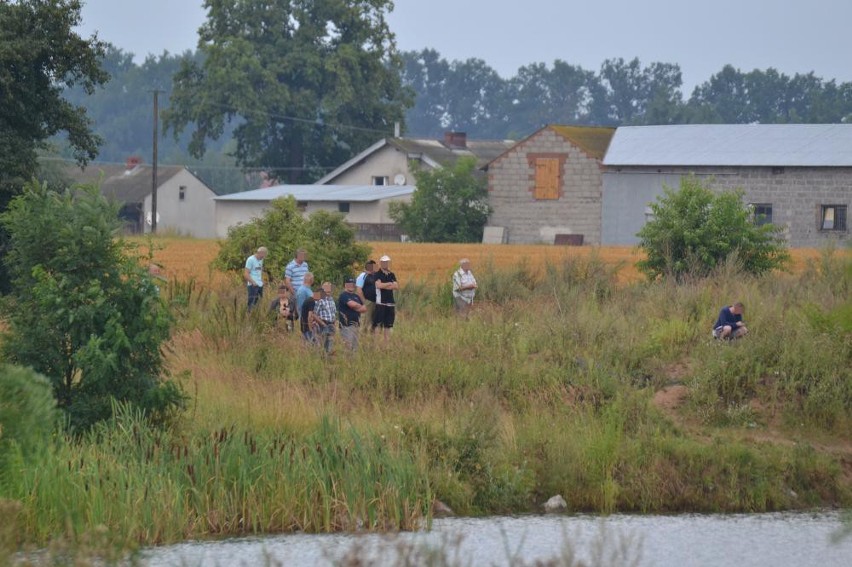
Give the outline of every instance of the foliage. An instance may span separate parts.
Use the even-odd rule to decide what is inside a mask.
[[[4,476],[8,471],[8,461],[14,458],[11,451],[18,451],[22,458],[27,459],[45,447],[50,435],[54,432],[57,422],[56,402],[48,380],[30,369],[6,364],[1,364],[0,369],[0,485],[2,485]]]
[[[242,271],[247,258],[261,246],[266,246],[270,252],[263,264],[272,279],[283,279],[284,268],[289,261],[294,258],[296,249],[302,248],[308,251],[308,263],[317,281],[329,280],[341,286],[343,277],[351,274],[354,266],[365,263],[370,247],[355,242],[355,231],[345,222],[343,214],[324,211],[313,212],[306,220],[298,209],[296,201],[291,197],[272,201],[263,215],[246,224],[240,224],[229,228],[227,239],[221,243],[220,251],[213,263],[215,268],[227,271]]]
[[[466,157],[458,160],[452,168],[423,169],[415,171],[417,189],[409,203],[390,203],[390,215],[412,239],[422,242],[479,242],[482,238],[483,229],[490,211],[487,201],[487,191],[485,179],[476,175],[476,158]]]
[[[91,124],[84,109],[62,98],[63,89],[78,85],[89,93],[109,78],[100,65],[105,45],[94,37],[84,40],[74,30],[80,22],[81,0],[25,0],[18,2],[0,2],[0,123],[0,190],[5,193],[14,192],[36,173],[37,150],[44,147],[47,139],[59,132],[66,132],[75,158],[83,163],[95,157],[100,138],[91,132]],[[4,200],[0,211],[8,201]]]
[[[37,171],[37,153],[50,137],[60,132],[66,132],[72,153],[78,162],[84,163],[95,157],[100,138],[91,131],[91,124],[84,109],[61,98],[63,88],[79,85],[89,94],[109,77],[100,66],[99,57],[103,54],[104,44],[95,37],[85,40],[74,31],[80,20],[81,0],[23,0],[18,2],[0,2],[0,212],[6,210],[9,201]],[[9,276],[0,264],[0,291],[8,292]],[[0,229],[0,258],[8,246],[8,235]]]
[[[164,372],[161,344],[169,337],[170,319],[152,283],[136,258],[130,256],[124,241],[114,238],[118,227],[117,208],[102,197],[96,186],[81,187],[61,194],[49,191],[46,186],[34,183],[27,186],[23,194],[15,198],[0,219],[11,237],[11,247],[6,259],[13,285],[8,311],[9,330],[3,342],[3,350],[8,360],[31,367],[50,380],[60,408],[67,412],[72,426],[87,427],[110,416],[114,400],[125,401],[145,410],[153,420],[166,419],[183,404],[183,396],[176,384],[161,377]]]
[[[751,274],[761,274],[783,266],[789,259],[779,228],[770,224],[756,225],[752,220],[750,210],[743,203],[739,192],[724,191],[718,194],[707,188],[694,175],[681,178],[681,186],[678,191],[668,188],[651,207],[654,218],[645,224],[637,235],[640,239],[640,247],[647,253],[647,258],[637,263],[639,269],[651,279],[664,277],[705,276],[735,254],[744,271]]]
[[[392,7],[392,0],[291,0],[205,1],[208,19],[199,31],[199,52],[204,62],[186,60],[175,77],[171,108],[164,113],[166,127],[179,134],[192,122],[194,128],[189,149],[195,157],[204,154],[207,141],[220,138],[227,122],[239,121],[234,133],[237,163],[245,167],[269,166],[274,177],[293,183],[316,180],[329,165],[335,166],[375,141],[377,131],[391,133],[394,122],[402,122],[404,109],[409,103],[410,94],[401,86],[394,38],[384,17]]]

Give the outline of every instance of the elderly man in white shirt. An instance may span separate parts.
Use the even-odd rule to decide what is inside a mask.
[[[458,270],[453,273],[452,280],[453,283],[452,290],[454,301],[454,306],[456,313],[466,318],[472,306],[477,287],[477,283],[475,278],[470,269],[470,260],[466,258],[460,259],[460,266]]]

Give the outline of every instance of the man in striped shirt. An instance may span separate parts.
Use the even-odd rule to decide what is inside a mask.
[[[284,277],[285,285],[287,285],[293,295],[296,295],[297,290],[302,286],[305,274],[309,271],[309,266],[306,260],[307,254],[306,250],[302,249],[298,249],[295,253],[295,258],[288,263],[285,268]]]

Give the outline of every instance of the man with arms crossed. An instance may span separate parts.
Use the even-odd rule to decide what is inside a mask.
[[[395,307],[394,290],[398,290],[399,286],[395,274],[389,270],[389,265],[391,260],[389,256],[385,255],[380,258],[380,270],[375,274],[376,296],[376,304],[372,324],[374,330],[378,327],[382,327],[385,341],[388,341],[395,321]]]

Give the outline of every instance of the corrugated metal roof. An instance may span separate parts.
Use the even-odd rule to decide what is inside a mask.
[[[298,201],[331,202],[368,202],[411,195],[415,190],[415,186],[408,185],[398,186],[383,186],[363,185],[359,186],[347,185],[281,185],[217,197],[215,201],[270,201],[277,198],[292,196]]]
[[[780,124],[754,125],[686,125],[618,127],[602,163],[607,166],[800,166],[844,167],[852,166],[852,124]]]

